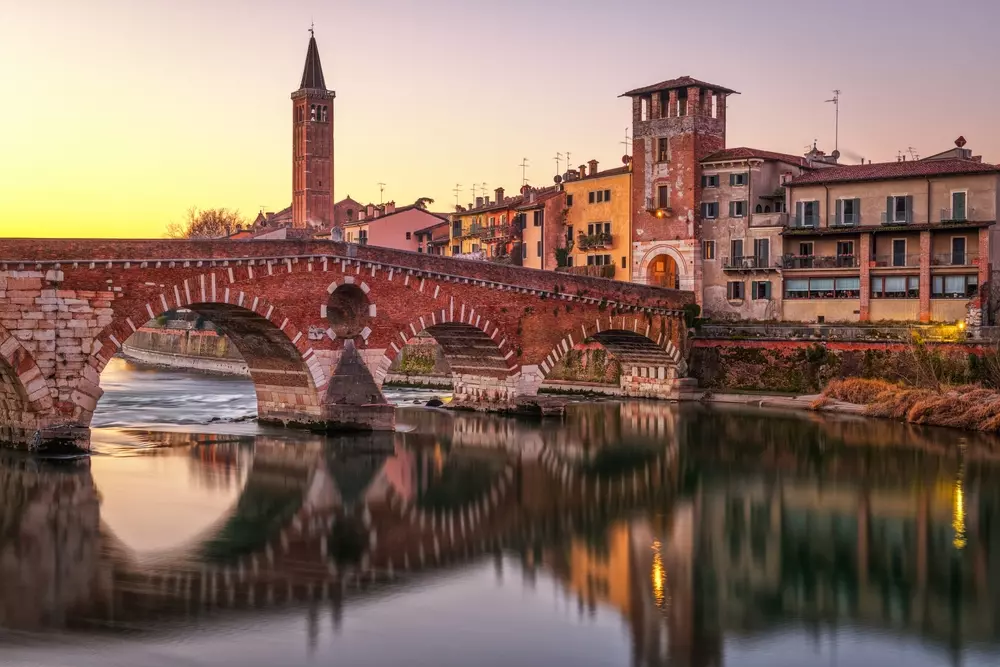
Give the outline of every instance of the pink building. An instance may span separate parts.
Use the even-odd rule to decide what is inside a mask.
[[[346,222],[343,227],[343,239],[348,242],[417,252],[419,248],[419,240],[417,232],[448,221],[447,216],[427,211],[417,204],[396,208],[389,203],[378,217],[370,217],[363,215],[354,221]]]

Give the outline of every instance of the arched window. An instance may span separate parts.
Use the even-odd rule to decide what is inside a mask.
[[[311,105],[311,121],[316,121],[317,119],[317,109],[316,105]]]
[[[759,204],[757,204],[755,210],[756,213],[762,213],[763,209],[761,205]]]
[[[770,213],[770,205],[765,205],[764,208],[764,213]]]
[[[353,209],[347,209],[346,212],[346,219],[349,221],[353,220],[353,217],[354,213]]]
[[[322,122],[327,122],[328,118],[327,114],[328,112],[328,107],[324,105],[322,108],[321,118]]]

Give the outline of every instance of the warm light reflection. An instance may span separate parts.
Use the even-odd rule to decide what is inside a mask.
[[[652,545],[653,555],[652,571],[651,576],[655,603],[659,608],[663,608],[665,600],[665,582],[666,576],[661,553],[661,544],[659,540],[655,540]]]
[[[442,474],[444,463],[444,458],[442,448],[440,443],[436,442],[434,447],[433,456],[435,470],[438,475]]]
[[[957,550],[963,549],[967,545],[966,534],[966,513],[963,483],[963,473],[961,465],[954,484],[953,495],[953,527],[955,535],[953,542],[954,546]]]

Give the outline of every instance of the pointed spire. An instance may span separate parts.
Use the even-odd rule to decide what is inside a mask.
[[[300,89],[313,89],[326,90],[325,82],[317,44],[315,38],[312,25],[309,30],[311,35],[309,41],[303,73],[300,85]]]

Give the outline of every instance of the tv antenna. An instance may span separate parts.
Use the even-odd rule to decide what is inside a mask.
[[[832,91],[834,94],[833,98],[825,101],[825,102],[834,104],[835,108],[835,145],[834,150],[839,152],[839,97],[842,90],[836,89]]]
[[[911,159],[915,161],[920,159],[919,158],[919,154],[917,153],[916,152],[914,147],[910,146],[906,149],[909,154]]]
[[[522,161],[519,166],[521,167],[522,171],[522,186],[527,184],[526,173],[526,169],[529,165],[526,157],[521,159]]]
[[[453,190],[454,195],[455,193],[456,203],[456,207],[457,209],[459,205],[459,201],[461,190],[462,185],[457,183],[454,189]]]
[[[483,182],[481,185],[484,198],[485,199],[487,195],[488,188],[486,187],[488,186],[487,182]]]
[[[624,140],[620,143],[625,146],[625,154],[630,156],[632,145],[632,139],[629,134],[629,128],[626,126],[625,131]]]
[[[554,158],[554,159],[556,163],[556,175],[560,175],[560,165],[562,157],[563,157],[561,152],[557,152],[555,157]]]
[[[384,203],[384,190],[386,185],[387,184],[383,182],[379,182],[377,185],[379,186],[380,190],[380,205]]]

